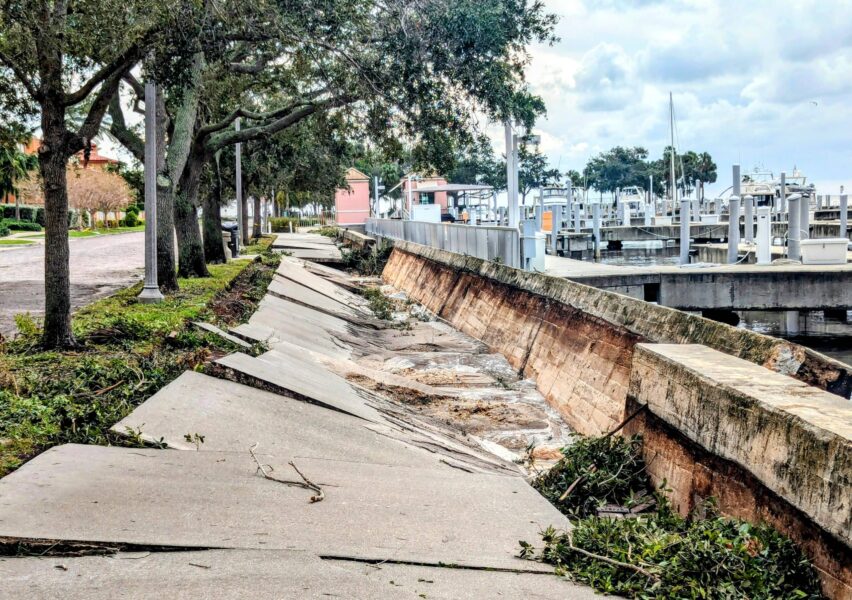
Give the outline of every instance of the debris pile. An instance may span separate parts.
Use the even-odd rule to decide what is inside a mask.
[[[712,500],[702,504],[686,518],[675,513],[665,497],[663,489],[653,490],[641,454],[641,437],[602,436],[579,439],[563,450],[563,458],[548,472],[538,477],[533,484],[555,506],[572,520],[572,528],[563,532],[548,527],[542,534],[543,547],[538,551],[531,543],[521,542],[521,556],[555,565],[559,573],[574,581],[590,585],[601,592],[635,598],[740,598],[749,600],[786,598],[822,599],[817,572],[794,543],[769,526],[756,526],[719,515]]]

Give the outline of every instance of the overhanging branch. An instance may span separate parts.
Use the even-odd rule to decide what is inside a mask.
[[[302,99],[275,110],[267,112],[256,112],[241,108],[237,109],[233,111],[223,119],[215,123],[210,124],[200,128],[197,133],[197,137],[200,139],[222,130],[231,126],[237,118],[243,118],[256,121],[271,121],[285,116],[301,106],[306,106],[311,104],[320,96],[328,92],[327,88],[306,94]]]
[[[356,98],[349,96],[339,96],[322,102],[313,103],[297,108],[288,114],[265,124],[258,125],[237,131],[229,131],[212,137],[206,142],[207,152],[213,152],[230,145],[268,137],[296,124],[308,117],[320,111],[339,107],[355,102]]]
[[[23,86],[26,91],[34,100],[39,101],[42,99],[42,95],[33,83],[15,61],[4,52],[0,51],[0,61],[10,69]]]
[[[144,32],[137,41],[129,46],[111,61],[103,66],[87,81],[76,91],[65,95],[63,100],[64,106],[72,106],[84,101],[97,86],[102,83],[126,72],[135,63],[140,59],[147,44],[158,30],[158,28],[151,28]]]
[[[144,164],[144,141],[137,135],[127,127],[121,105],[119,94],[115,94],[112,99],[109,106],[109,111],[112,122],[110,128],[110,133],[138,160]]]

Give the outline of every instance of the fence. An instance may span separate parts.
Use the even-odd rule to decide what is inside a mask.
[[[497,260],[511,267],[521,268],[519,231],[515,228],[492,226],[478,226],[385,219],[368,219],[365,228],[367,233],[379,237],[408,241],[486,260]]]

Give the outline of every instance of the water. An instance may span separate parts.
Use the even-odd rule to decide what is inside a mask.
[[[667,245],[665,241],[650,241],[648,242],[624,242],[622,250],[601,250],[601,263],[622,266],[679,265],[679,248],[674,242]]]
[[[852,366],[852,311],[846,314],[846,318],[826,317],[822,311],[801,312],[793,311],[744,311],[738,313],[740,320],[738,327],[784,339],[810,348]],[[606,250],[601,253],[601,263],[622,266],[638,266],[675,265],[679,264],[679,249],[677,245],[658,241],[650,242],[625,242],[622,250]]]
[[[785,339],[813,349],[852,366],[852,311],[846,313],[845,318],[829,317],[820,311],[744,311],[739,313],[740,319],[739,327],[753,331]]]

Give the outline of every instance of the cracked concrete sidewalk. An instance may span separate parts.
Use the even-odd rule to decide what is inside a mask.
[[[521,380],[478,342],[438,322],[412,321],[394,328],[376,320],[362,298],[333,282],[347,276],[327,268],[309,269],[299,260],[285,257],[271,290],[249,322],[230,332],[250,342],[265,342],[271,350],[257,357],[237,353],[221,359],[211,375],[187,372],[148,400],[112,429],[166,445],[165,450],[63,445],[43,453],[0,482],[0,537],[7,549],[21,543],[41,556],[0,558],[0,596],[38,598],[79,598],[148,597],[152,594],[220,598],[342,597],[353,598],[593,598],[594,592],[554,576],[549,565],[517,559],[519,540],[535,541],[546,526],[567,527],[567,520],[526,483],[521,447],[537,440],[559,445],[568,429]],[[324,490],[325,500],[311,504],[309,490],[262,478],[249,452],[251,447],[277,478],[298,479],[289,462]],[[74,548],[118,551],[110,556],[73,556]],[[453,406],[464,406],[467,414],[452,411]]]

